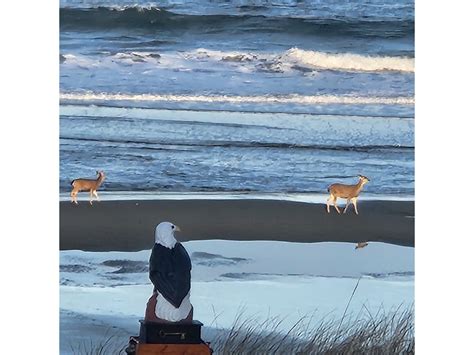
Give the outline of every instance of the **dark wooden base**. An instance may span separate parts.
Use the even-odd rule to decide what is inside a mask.
[[[156,355],[160,354],[177,355],[208,355],[212,354],[212,351],[208,345],[204,343],[198,344],[142,344],[138,343],[136,349],[136,355]]]
[[[202,343],[201,332],[202,323],[196,320],[189,322],[182,323],[180,322],[175,323],[169,322],[164,323],[151,321],[140,320],[140,332],[139,341],[143,344],[198,344]]]
[[[128,355],[153,355],[158,354],[181,355],[209,355],[213,352],[208,343],[204,342],[201,338],[201,328],[203,324],[195,319],[191,322],[179,323],[163,323],[150,321],[140,320],[140,335],[130,337],[129,345],[125,350]]]

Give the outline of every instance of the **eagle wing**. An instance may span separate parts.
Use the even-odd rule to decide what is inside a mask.
[[[171,303],[174,307],[179,308],[183,300],[190,291],[191,265],[191,261],[188,254],[185,249],[180,243],[176,243],[175,247],[171,249],[165,247],[159,244],[155,244],[152,250],[149,265],[149,277],[153,284],[156,291],[163,295],[167,301]]]

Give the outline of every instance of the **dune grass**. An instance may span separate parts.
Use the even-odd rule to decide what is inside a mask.
[[[77,344],[70,346],[72,354],[83,355],[109,355],[126,354],[124,350],[126,346],[126,340],[121,335],[113,333],[108,329],[104,335],[103,339],[99,341],[92,341],[92,339],[85,340]]]
[[[281,330],[282,318],[269,318],[263,321],[259,321],[250,317],[244,318],[239,314],[230,330],[221,330],[211,342],[211,346],[215,350],[214,354],[414,354],[414,325],[413,308],[399,308],[392,312],[386,313],[381,309],[377,314],[373,315],[366,309],[366,316],[348,317],[338,320],[330,319],[317,321],[313,316],[301,317],[290,329],[285,331]]]
[[[264,320],[254,317],[245,315],[245,310],[240,310],[230,329],[224,329],[214,328],[213,337],[203,339],[210,342],[215,355],[246,354],[322,354],[326,355],[339,354],[372,354],[376,355],[393,354],[414,354],[415,343],[414,334],[414,321],[413,308],[400,306],[395,310],[387,312],[381,307],[376,314],[371,314],[365,305],[356,316],[346,314],[340,319],[318,319],[314,314],[302,317],[289,329],[282,329],[283,317],[268,317]],[[109,355],[126,354],[124,350],[129,340],[121,336],[110,334],[97,343],[85,341],[71,348],[73,354],[82,355]]]

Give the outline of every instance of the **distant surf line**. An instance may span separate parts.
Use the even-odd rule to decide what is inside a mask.
[[[147,93],[143,94],[117,93],[79,92],[62,92],[60,95],[60,100],[88,101],[132,101],[141,102],[145,101],[152,102],[168,101],[177,102],[182,102],[211,103],[215,102],[224,103],[239,103],[244,104],[248,103],[263,104],[299,104],[303,105],[322,104],[368,104],[391,105],[414,105],[414,97],[403,96],[393,97],[361,96],[311,95],[287,95],[283,96],[275,95],[260,95],[250,96],[228,95],[187,95],[165,94],[151,94]]]

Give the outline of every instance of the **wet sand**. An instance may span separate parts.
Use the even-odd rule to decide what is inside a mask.
[[[414,201],[358,201],[359,215],[355,215],[351,206],[347,214],[338,214],[333,208],[328,215],[323,204],[307,203],[276,200],[129,200],[127,201],[100,201],[91,206],[88,202],[82,201],[75,205],[67,201],[60,201],[60,250],[76,249],[90,251],[136,251],[152,248],[154,241],[154,228],[160,221],[170,221],[181,227],[182,232],[177,234],[179,241],[214,239],[237,240],[271,240],[295,242],[308,242],[336,241],[345,242],[378,241],[407,246],[414,246]]]

